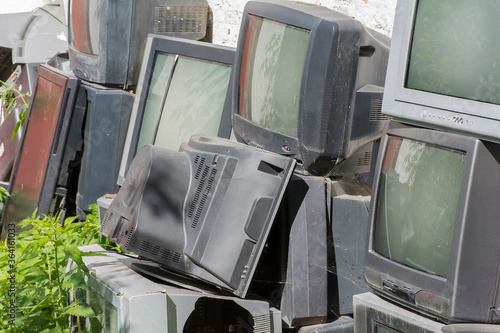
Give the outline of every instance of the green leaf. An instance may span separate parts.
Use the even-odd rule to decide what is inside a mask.
[[[76,309],[75,302],[72,302],[71,304],[64,309],[64,313],[74,316],[78,316],[87,318],[92,317],[96,317],[96,315],[92,308],[87,304],[79,302],[78,303],[78,315]]]
[[[75,262],[81,270],[83,270],[88,276],[89,272],[89,271],[82,259],[82,253],[78,248],[76,245],[70,245],[64,249],[65,254]]]

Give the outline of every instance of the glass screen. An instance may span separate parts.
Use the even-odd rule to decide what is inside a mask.
[[[116,333],[120,332],[118,324],[118,312],[116,307],[109,301],[93,289],[89,288],[88,290],[79,290],[79,295],[83,300],[83,302],[90,306],[94,312],[95,316],[88,318],[82,318],[82,330],[93,333]],[[84,297],[80,296],[81,293],[86,293]],[[74,322],[76,318],[73,317]]]
[[[497,1],[481,0],[419,0],[418,2],[412,39],[406,86],[408,88],[496,104],[500,104],[500,40],[497,35],[500,30],[500,5]]]
[[[39,77],[39,83],[34,97],[28,125],[24,134],[24,141],[21,153],[15,173],[16,174],[7,211],[6,221],[11,222],[18,222],[33,214],[38,205],[41,192],[45,177],[48,167],[48,163],[57,126],[63,97],[64,88],[48,80],[43,77]]]
[[[462,181],[465,157],[465,153],[408,139],[390,137],[381,172],[375,213],[374,250],[383,256],[402,264],[443,277],[447,276],[455,218]]]
[[[246,32],[240,71],[239,114],[251,121],[264,127],[292,137],[297,137],[301,81],[308,47],[309,31],[296,27],[250,15]]]
[[[181,56],[157,56],[157,59],[143,117],[137,150],[147,143],[178,151],[181,143],[188,141],[193,134],[217,135],[218,133],[231,74],[231,66],[229,65]]]
[[[71,22],[72,40],[72,46],[76,48],[79,51],[88,54],[96,55],[99,54],[99,43],[101,8],[101,0],[72,0],[70,7]]]

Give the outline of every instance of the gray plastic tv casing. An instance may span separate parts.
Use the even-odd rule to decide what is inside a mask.
[[[126,140],[118,178],[118,185],[122,184],[129,166],[135,156],[145,107],[147,102],[150,83],[153,72],[157,54],[174,54],[228,65],[232,66],[235,58],[235,49],[230,47],[170,37],[149,34],[147,40],[137,88]],[[224,138],[229,138],[231,134],[231,92],[232,80],[230,79],[221,119],[218,136]]]
[[[76,134],[80,131],[83,123],[84,115],[84,111],[78,108],[74,108],[78,91],[80,80],[72,75],[60,71],[47,65],[41,64],[38,69],[38,79],[32,100],[31,106],[26,118],[23,137],[30,129],[30,116],[37,93],[38,83],[40,76],[63,87],[62,94],[61,107],[59,111],[59,116],[50,151],[46,153],[49,155],[47,165],[36,167],[45,168],[45,174],[37,206],[37,215],[42,216],[49,213],[53,199],[56,194],[60,196],[65,196],[65,190],[57,191],[59,187],[64,188],[68,182],[70,162],[77,158],[77,151],[80,140]],[[11,193],[16,183],[16,171],[22,154],[24,143],[24,138],[19,148],[19,152],[16,157],[14,164],[9,186],[9,193]],[[3,227],[8,223],[16,223],[20,221],[7,221],[9,207],[12,199],[8,198],[3,211],[2,220]],[[5,227],[2,232],[2,239],[5,235]],[[23,212],[31,216],[33,212]]]
[[[250,1],[246,4],[242,19],[233,74],[233,130],[238,141],[280,154],[298,159],[297,172],[321,176],[332,174],[337,163],[350,156],[359,148],[380,137],[383,126],[383,120],[389,119],[381,114],[380,108],[357,108],[357,101],[363,99],[371,99],[374,105],[380,105],[386,73],[390,39],[386,36],[366,28],[359,22],[343,14],[324,7],[298,2],[274,0]],[[248,120],[239,115],[239,82],[245,34],[250,14],[309,30],[310,34],[308,48],[301,83],[298,122],[298,137],[296,138],[267,129]],[[362,104],[370,106],[372,102]]]
[[[498,105],[421,91],[405,88],[406,77],[416,10],[418,2],[417,0],[397,1],[396,12],[389,59],[382,112],[402,121],[428,127],[454,132],[470,134],[493,141],[500,142],[500,106]],[[460,43],[459,35],[457,42]]]
[[[142,275],[133,266],[137,264],[159,267],[157,264],[133,257],[103,250],[99,245],[81,246],[81,251],[86,253],[90,252],[100,254],[100,256],[83,256],[82,260],[91,273],[84,279],[90,290],[98,294],[117,309],[118,319],[117,325],[120,333],[148,332],[153,333],[179,333],[184,332],[185,325],[192,314],[204,311],[197,306],[198,302],[204,300],[217,301],[232,305],[232,309],[241,308],[249,312],[250,318],[243,318],[244,322],[249,321],[253,324],[252,330],[264,333],[276,333],[281,332],[281,319],[280,312],[274,308],[270,308],[267,302],[259,300],[253,300],[194,291],[179,288],[155,279],[150,279]],[[76,267],[75,263],[70,259],[67,268],[67,272]],[[69,301],[72,302],[72,294]]]
[[[100,232],[129,251],[158,262],[167,268],[216,285],[232,292],[239,297],[245,297],[274,219],[295,165],[295,160],[222,138],[194,135],[188,143],[183,143],[179,152],[151,145],[144,146],[137,154],[130,167],[122,187],[108,209],[102,222]]]
[[[500,145],[464,135],[415,127],[391,122],[384,132],[376,168],[372,196],[364,274],[367,282],[377,294],[428,316],[447,322],[500,323],[500,241],[500,224],[498,220],[500,213]],[[373,248],[373,236],[381,170],[388,140],[391,136],[411,139],[442,147],[466,152],[463,177],[457,180],[461,185],[452,237],[449,266],[446,278],[441,277],[402,265],[377,254]]]
[[[124,90],[111,89],[95,84],[81,82],[77,104],[86,110],[86,121],[84,127],[84,134],[82,138],[83,146],[81,165],[78,182],[78,191],[76,195],[77,212],[80,217],[84,217],[89,205],[96,203],[98,198],[109,193],[116,193],[118,189],[116,183],[132,107],[134,99],[134,94]]]
[[[91,82],[128,87],[137,85],[140,67],[146,42],[147,34],[155,32],[155,22],[159,19],[165,19],[156,17],[158,8],[170,9],[179,6],[179,2],[170,0],[126,0],[101,0],[101,20],[99,24],[99,55],[87,54],[76,49],[73,44],[71,15],[68,13],[68,25],[69,31],[68,38],[70,62],[72,70],[77,77]],[[164,34],[184,38],[201,39],[206,35],[206,22],[204,23],[205,30],[203,34],[172,31]],[[202,6],[206,7],[208,18],[208,4],[206,0],[191,0],[182,2],[182,6]],[[182,24],[182,19],[177,22]],[[175,18],[166,18],[173,20]]]

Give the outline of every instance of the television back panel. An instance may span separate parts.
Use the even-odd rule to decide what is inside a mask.
[[[29,112],[26,119],[25,128],[22,142],[14,164],[13,170],[10,180],[9,192],[11,195],[8,199],[2,217],[2,223],[4,227],[2,236],[5,236],[5,225],[10,224],[15,224],[34,213],[36,208],[38,216],[50,213],[53,200],[58,184],[66,185],[68,170],[64,170],[76,156],[76,149],[67,150],[67,145],[72,129],[80,127],[84,114],[73,111],[79,83],[78,79],[48,66],[40,65],[38,72],[38,81]]]
[[[86,117],[83,133],[83,149],[80,170],[78,180],[78,189],[76,201],[78,212],[82,218],[88,210],[88,206],[96,203],[98,198],[108,193],[116,193],[118,189],[116,182],[117,178],[134,98],[134,94],[121,90],[108,89],[101,86],[84,83],[80,86],[79,92],[82,96],[80,103],[84,103],[80,106],[86,109]]]
[[[229,290],[241,298],[245,296],[267,237],[295,164],[294,160],[221,138],[194,135],[189,142],[182,145],[179,152],[149,145],[142,148],[131,165],[123,185],[108,210],[101,228],[101,233],[135,253],[159,262],[166,267],[214,284]]]

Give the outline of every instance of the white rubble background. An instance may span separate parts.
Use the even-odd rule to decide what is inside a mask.
[[[331,9],[339,11],[358,20],[365,26],[381,32],[391,37],[396,4],[396,0],[301,0],[304,2],[324,6]],[[214,18],[214,24],[213,43],[231,46],[236,46],[243,9],[248,0],[207,0],[212,9]]]
[[[321,5],[331,9],[337,10],[357,19],[366,26],[374,29],[391,36],[395,9],[396,4],[396,0],[301,0],[304,2]],[[239,32],[240,23],[244,7],[248,0],[207,0],[212,9],[214,17],[214,29],[213,42],[216,44],[222,44],[230,46],[236,46]],[[0,13],[24,12],[29,11],[38,6],[51,2],[51,0],[0,0]]]

